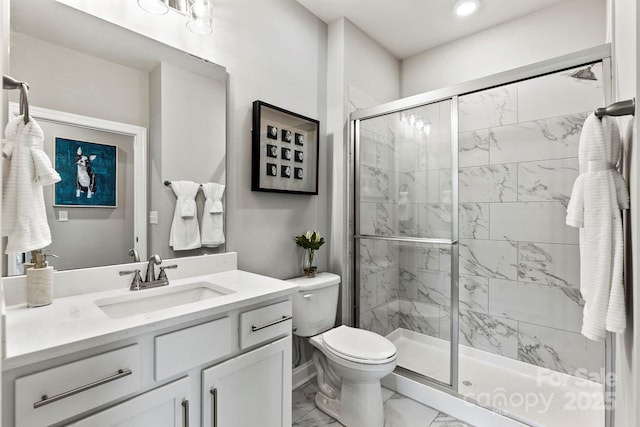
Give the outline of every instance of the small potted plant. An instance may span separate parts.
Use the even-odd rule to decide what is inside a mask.
[[[304,234],[294,237],[296,244],[306,250],[303,262],[303,268],[304,272],[307,277],[314,277],[316,272],[317,267],[314,264],[314,251],[318,250],[325,242],[324,238],[316,231],[308,231]]]

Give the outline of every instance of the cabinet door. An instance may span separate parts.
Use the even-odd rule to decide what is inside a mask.
[[[203,371],[203,388],[202,407],[203,427],[291,427],[291,335],[273,343],[264,346]]]
[[[189,389],[189,378],[187,377],[149,391],[119,404],[90,416],[70,425],[78,427],[189,427],[188,417],[189,406],[188,401]]]

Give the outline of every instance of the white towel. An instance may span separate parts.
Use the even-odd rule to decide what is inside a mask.
[[[583,314],[582,335],[593,340],[604,340],[607,331],[622,333],[626,326],[624,285],[623,280],[623,235],[620,209],[629,209],[629,193],[623,178],[617,169],[617,165],[620,158],[620,133],[615,119],[604,116],[601,120],[592,114],[585,121],[580,138],[579,153],[580,174],[575,183],[567,210],[566,224],[570,226],[580,227],[580,251],[581,267],[580,290],[585,303]]]
[[[171,181],[171,187],[177,198],[169,240],[169,244],[175,250],[187,250],[201,248],[200,234],[196,212],[196,207],[195,198],[199,189],[199,184],[189,181]]]
[[[22,115],[9,121],[5,130],[6,141],[3,142],[4,168],[2,215],[2,234],[7,237],[6,253],[25,252],[43,248],[51,244],[51,234],[47,219],[43,194],[43,185],[52,184],[61,180],[59,175],[52,166],[50,160],[43,150],[44,135],[42,130],[35,120],[30,119],[29,123],[25,124]]]
[[[205,202],[201,225],[202,246],[213,247],[223,244],[225,240],[223,225],[223,209],[222,198],[224,193],[225,185],[214,183],[203,183],[202,188],[205,198]]]

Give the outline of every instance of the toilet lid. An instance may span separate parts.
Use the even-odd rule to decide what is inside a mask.
[[[368,362],[370,363],[383,362],[395,356],[396,352],[396,348],[394,344],[387,339],[379,335],[369,331],[349,327],[342,325],[323,334],[323,339],[327,348],[339,356],[344,356],[349,359],[355,359],[364,363]]]

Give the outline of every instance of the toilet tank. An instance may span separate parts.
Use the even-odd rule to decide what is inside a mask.
[[[314,278],[304,277],[293,278],[288,280],[299,286],[298,292],[293,295],[293,320],[294,334],[299,336],[306,337],[313,336],[333,328],[335,322],[339,292],[340,276],[330,273],[323,272],[316,274]]]

